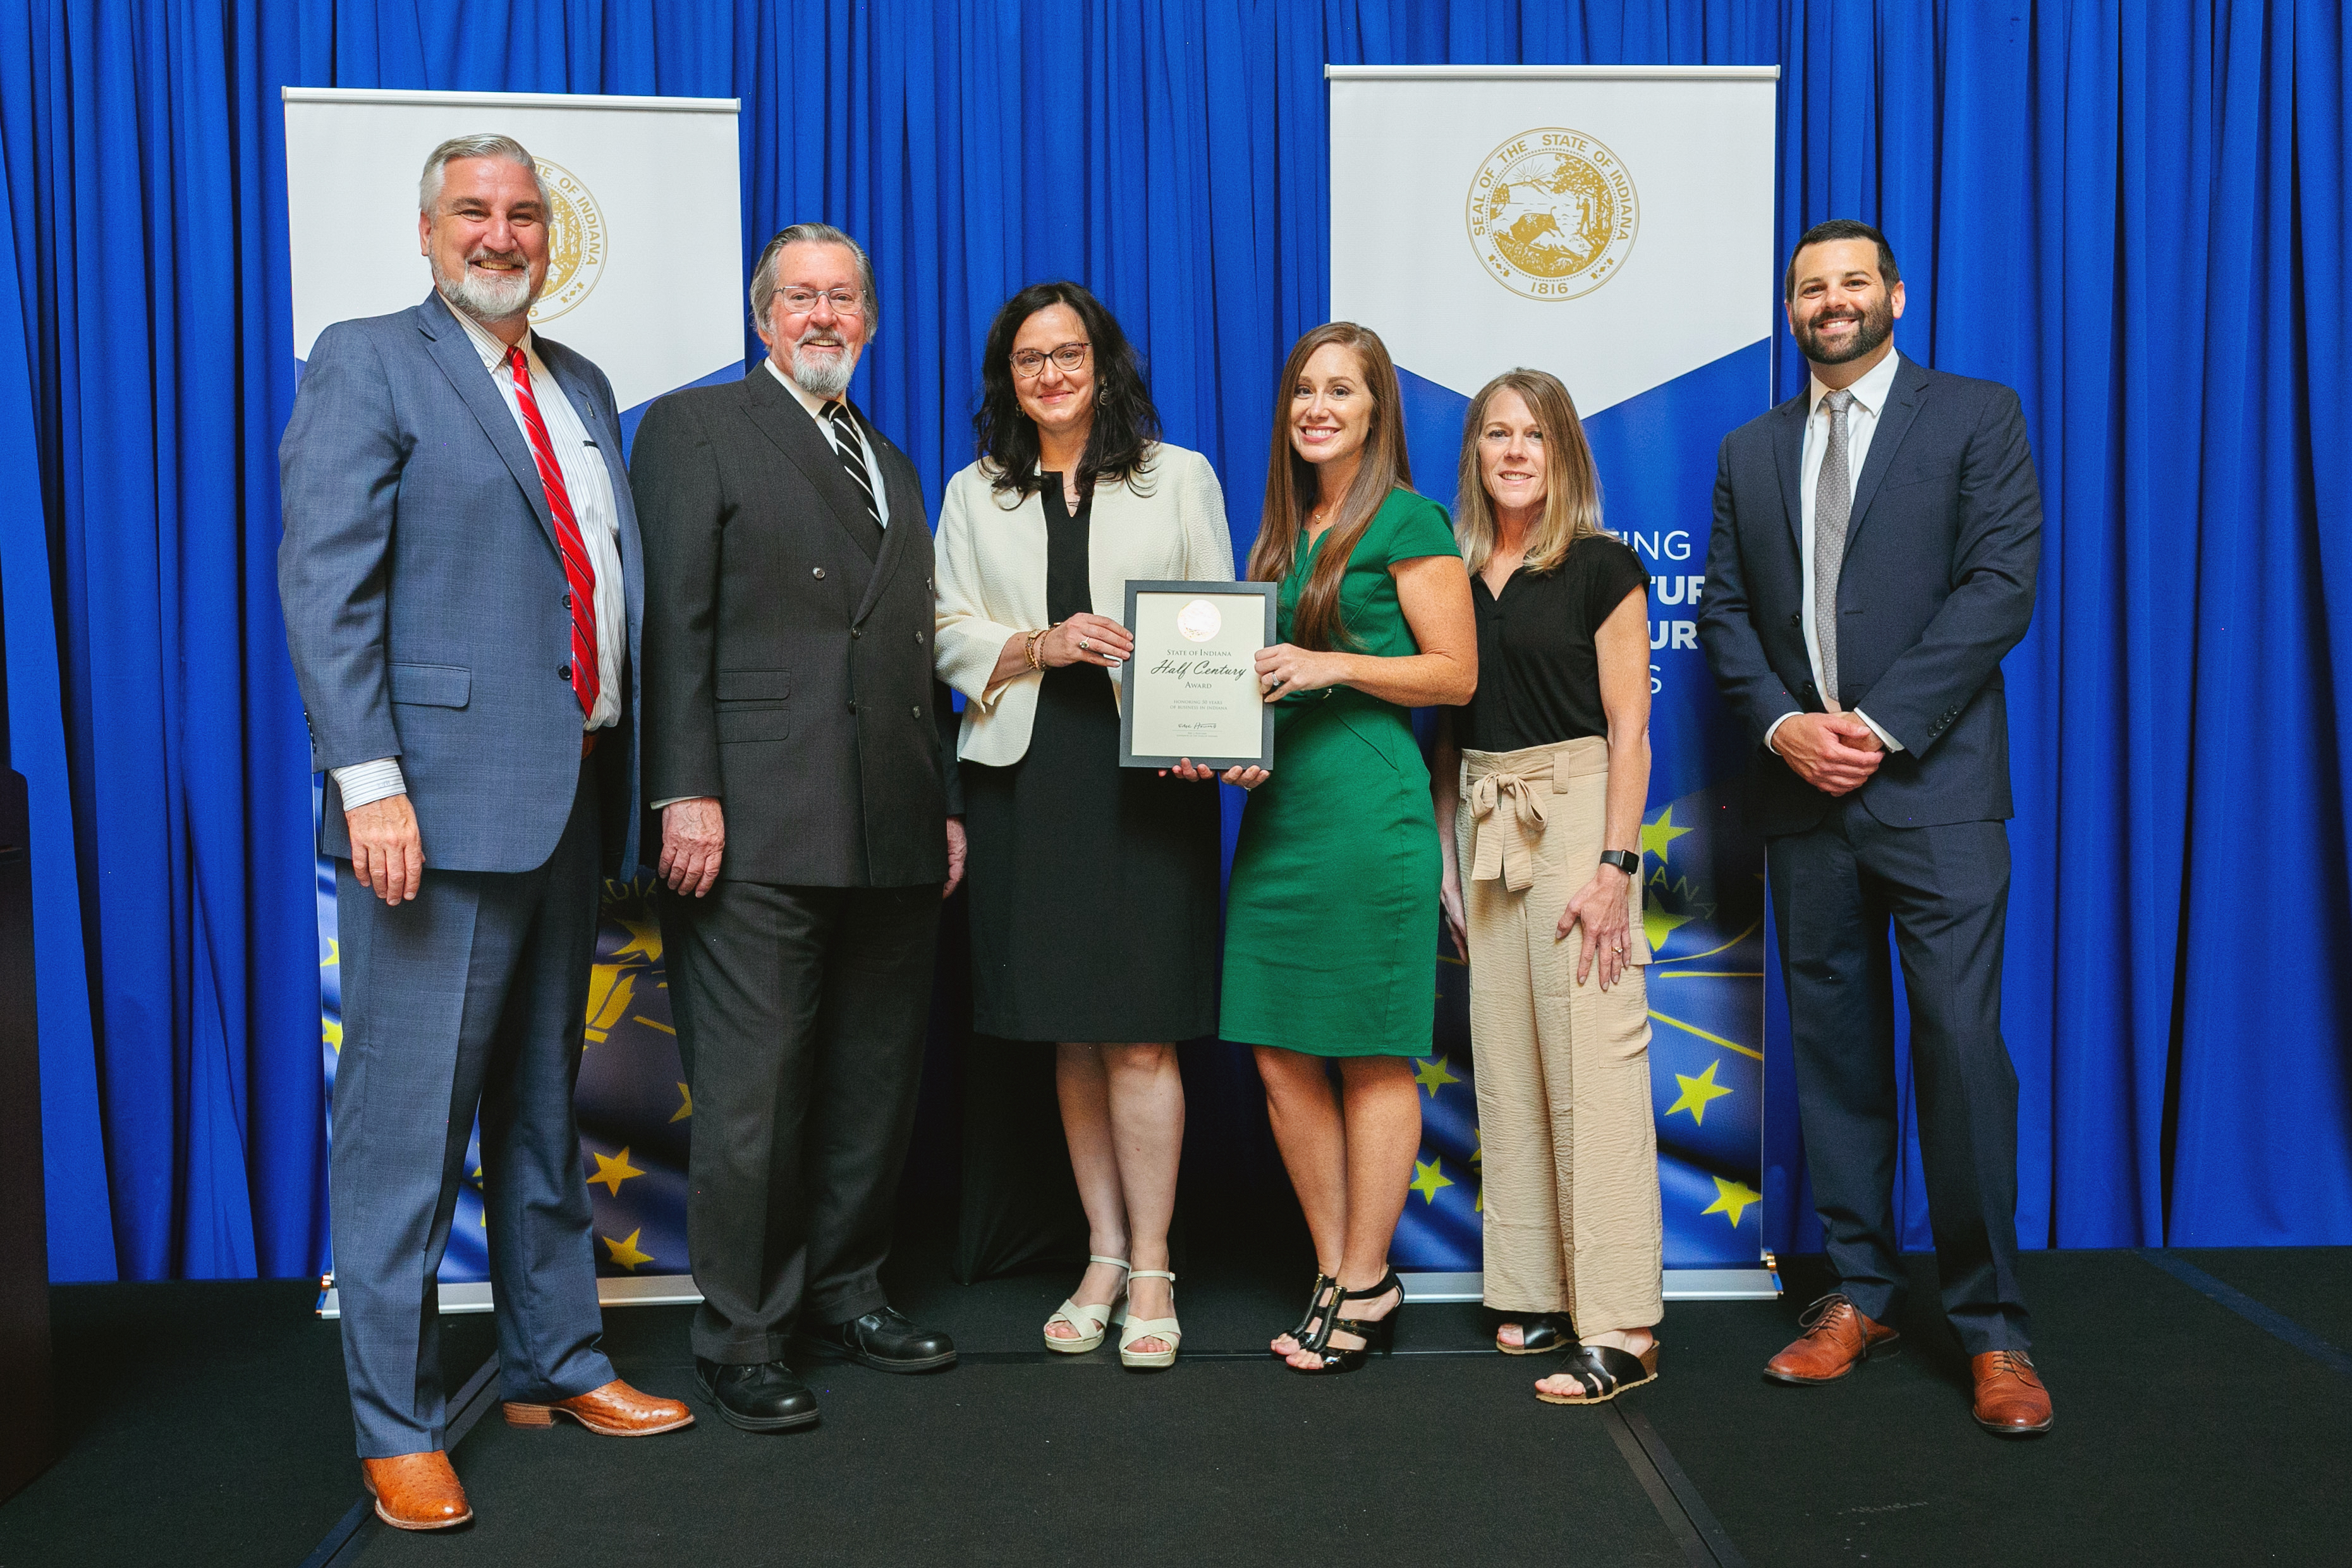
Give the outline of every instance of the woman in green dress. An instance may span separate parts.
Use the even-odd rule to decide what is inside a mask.
[[[1431,1050],[1442,860],[1425,767],[1407,720],[1410,707],[1464,703],[1475,688],[1475,630],[1469,583],[1444,508],[1411,491],[1395,370],[1378,336],[1354,323],[1329,323],[1305,335],[1290,353],[1281,385],[1265,509],[1247,576],[1279,583],[1279,643],[1256,655],[1266,700],[1278,705],[1274,772],[1251,795],[1237,844],[1229,893],[1220,1035],[1255,1046],[1273,1129],[1313,1237],[1319,1271],[1302,1322],[1270,1346],[1300,1373],[1353,1372],[1374,1343],[1388,1341],[1403,1292],[1386,1260],[1421,1138],[1418,1091],[1408,1061]]]

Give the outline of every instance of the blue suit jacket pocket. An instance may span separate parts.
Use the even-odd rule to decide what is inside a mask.
[[[470,670],[466,667],[434,664],[393,663],[387,665],[389,694],[392,703],[464,708],[470,701]]]
[[[717,673],[714,692],[717,703],[717,733],[721,744],[783,740],[789,736],[789,712],[786,704],[790,689],[790,672],[778,669],[761,670],[721,670]]]
[[[1957,471],[1956,466],[1948,463],[1939,466],[1892,469],[1883,482],[1882,491],[1890,491],[1921,484],[1939,481],[1949,483]]]

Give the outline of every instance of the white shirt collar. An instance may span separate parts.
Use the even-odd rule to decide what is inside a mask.
[[[506,361],[509,347],[487,328],[465,311],[451,307],[451,311],[472,341],[487,368],[496,369]],[[527,360],[536,364],[541,362],[530,330],[528,327],[519,343],[524,349]]]
[[[1853,401],[1874,417],[1883,412],[1902,360],[1900,352],[1889,352],[1878,364],[1847,389],[1853,394]],[[1815,374],[1810,380],[1809,416],[1818,411],[1822,399],[1832,391]]]

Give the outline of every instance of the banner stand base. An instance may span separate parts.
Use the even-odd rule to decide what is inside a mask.
[[[698,1304],[702,1299],[690,1275],[598,1278],[599,1302],[602,1307],[680,1305]],[[440,1311],[444,1313],[488,1312],[493,1309],[493,1287],[488,1281],[443,1282],[438,1291]],[[331,1275],[323,1276],[317,1312],[321,1319],[339,1320],[340,1302]]]
[[[1782,1292],[1775,1268],[1760,1266],[1753,1268],[1665,1270],[1664,1294],[1667,1301],[1701,1301],[1775,1299]],[[690,1275],[599,1278],[599,1303],[604,1308],[695,1304],[702,1299]],[[1400,1272],[1408,1301],[1450,1302],[1480,1301],[1483,1293],[1483,1275],[1477,1272]],[[444,1283],[439,1290],[440,1311],[445,1313],[485,1312],[493,1309],[492,1285],[486,1281]],[[331,1275],[322,1278],[317,1315],[327,1320],[340,1319],[339,1299]]]
[[[1664,1291],[1666,1301],[1776,1300],[1782,1292],[1776,1268],[1767,1265],[1749,1268],[1669,1269],[1664,1272]],[[1483,1275],[1478,1272],[1401,1272],[1408,1301],[1454,1302],[1480,1301],[1483,1295]]]

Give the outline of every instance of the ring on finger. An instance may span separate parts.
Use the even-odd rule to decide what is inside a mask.
[[[1082,651],[1091,651],[1091,641],[1086,638],[1081,638],[1078,643],[1078,648]]]

